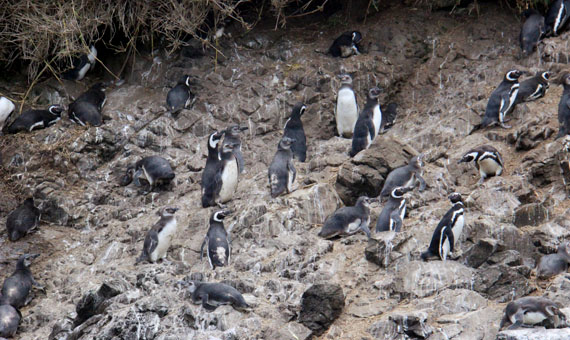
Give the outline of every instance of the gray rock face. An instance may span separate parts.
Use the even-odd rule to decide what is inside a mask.
[[[312,330],[313,334],[318,336],[325,332],[336,319],[340,316],[345,304],[345,297],[341,287],[339,285],[327,284],[315,284],[303,293],[301,300],[301,309],[298,320],[301,323],[306,327]]]
[[[386,232],[378,233],[374,237],[369,239],[366,247],[364,253],[366,260],[376,264],[381,267],[386,268],[397,259],[403,256],[400,250],[404,243],[413,237],[409,232],[404,231],[399,233],[393,232]]]
[[[477,244],[473,245],[464,255],[465,259],[465,263],[470,267],[477,268],[487,261],[495,252],[499,246],[497,240],[487,238],[479,240]]]
[[[526,329],[510,330],[502,331],[497,334],[496,340],[553,340],[570,339],[570,328],[558,329],[546,329],[542,327],[538,327],[536,328]]]
[[[513,223],[518,227],[529,225],[536,226],[540,225],[541,223],[545,221],[548,215],[548,211],[546,207],[542,204],[536,203],[530,203],[532,204],[527,204],[520,207],[515,210],[514,221]]]

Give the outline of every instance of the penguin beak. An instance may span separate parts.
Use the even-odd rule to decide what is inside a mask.
[[[249,129],[247,126],[245,126],[238,128],[242,131],[245,131]]]
[[[172,212],[175,212],[179,210],[179,208],[175,207],[171,209],[174,211]]]
[[[29,257],[28,258],[33,260],[34,259],[40,256],[40,254],[31,254],[27,256]]]
[[[376,202],[376,203],[380,202],[379,198],[377,197],[375,198],[370,198],[369,202],[372,203]]]

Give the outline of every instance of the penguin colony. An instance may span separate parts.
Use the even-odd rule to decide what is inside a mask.
[[[240,134],[249,128],[231,124],[224,130],[211,132],[206,142],[208,153],[201,181],[201,203],[204,208],[214,207],[200,251],[200,260],[206,254],[211,270],[231,265],[231,232],[224,227],[224,220],[233,213],[224,205],[231,201],[237,189],[240,174],[246,172]],[[428,186],[421,176],[424,154],[411,157],[408,165],[394,169],[387,177],[378,198],[358,197],[355,205],[340,208],[327,218],[318,235],[326,240],[353,235],[361,231],[370,239],[370,204],[387,200],[376,222],[375,232],[400,232],[404,226],[406,211],[406,195],[417,187],[422,191]],[[352,138],[352,148],[346,152],[352,157],[368,148],[391,123],[379,104],[380,87],[369,88],[365,105],[360,111],[351,75],[341,73],[335,108],[336,128],[339,138]],[[284,126],[283,134],[268,170],[269,192],[273,199],[293,192],[296,175],[295,162],[306,162],[308,150],[302,119],[308,108],[304,103],[296,103]],[[539,99],[545,96],[549,87],[550,71],[542,71],[520,83],[518,79],[526,73],[513,68],[505,73],[503,80],[490,95],[482,121],[471,132],[496,125],[506,128],[507,117],[518,104]],[[0,337],[14,337],[22,317],[19,309],[30,303],[33,285],[43,289],[34,279],[29,267],[38,254],[24,254],[19,257],[14,273],[5,279],[0,296]],[[422,260],[438,259],[443,261],[454,259],[465,223],[465,207],[462,194],[455,192],[448,196],[451,206],[434,229],[431,241],[421,256]],[[523,12],[525,19],[519,36],[522,53],[527,56],[533,53],[542,38],[558,35],[568,22],[570,1],[554,1],[545,18],[534,9]],[[547,319],[557,325],[566,318],[556,303],[542,297],[523,297],[508,304],[499,328],[509,325],[509,329],[540,324]],[[154,263],[166,259],[171,242],[178,230],[176,215],[177,207],[163,207],[156,212],[160,218],[146,233],[141,254],[135,263],[146,262]],[[124,187],[132,182],[138,187],[145,186],[144,194],[157,190],[160,186],[172,184],[176,174],[167,159],[156,155],[145,157],[128,167],[119,184]],[[64,107],[51,104],[47,109],[26,111],[14,119],[9,119],[16,106],[8,99],[0,96],[0,124],[4,133],[12,134],[50,127],[60,120]],[[215,310],[218,306],[228,304],[237,309],[251,309],[240,292],[226,284],[191,281],[188,288],[193,303],[200,304],[208,311]],[[97,83],[70,104],[68,110],[69,120],[84,127],[92,126],[97,127],[104,124],[102,110],[106,101],[105,91],[109,84]],[[38,227],[41,212],[34,204],[33,198],[29,198],[7,216],[6,228],[10,241],[16,242]],[[488,178],[502,175],[504,164],[500,153],[494,146],[482,145],[464,153],[458,163],[473,162],[480,175],[479,186]],[[570,241],[560,245],[557,253],[544,256],[537,265],[538,278],[548,278],[567,271],[570,261]],[[172,115],[190,107],[196,98],[191,89],[190,76],[186,75],[167,93],[166,108]],[[363,53],[361,45],[362,35],[358,30],[344,33],[335,40],[327,52],[332,56],[345,58]],[[558,117],[560,128],[556,139],[570,134],[570,72],[559,77],[564,90],[559,106]],[[94,46],[90,46],[90,52],[75,60],[72,68],[63,74],[64,79],[79,81],[96,65],[97,51]],[[396,104],[389,104],[390,111],[395,111]]]

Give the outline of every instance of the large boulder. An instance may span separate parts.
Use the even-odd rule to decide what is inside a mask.
[[[335,284],[315,284],[303,293],[301,301],[301,310],[299,316],[298,321],[308,328],[312,330],[313,334],[317,336],[323,334],[340,315],[345,305],[345,296],[341,287]]]
[[[497,340],[553,340],[570,339],[570,328],[556,329],[546,329],[542,327],[537,328],[510,330],[506,330],[498,333],[496,339]]]

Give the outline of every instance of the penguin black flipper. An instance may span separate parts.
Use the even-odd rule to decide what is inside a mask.
[[[562,110],[559,107],[559,112],[558,119],[560,124],[559,131],[555,139],[558,139],[566,135],[570,134],[570,115],[567,113],[570,112],[570,98],[568,98],[564,103],[563,105],[561,102]]]
[[[390,215],[390,230],[397,232],[400,232],[402,224],[402,218],[401,218],[399,210],[394,210]]]
[[[448,241],[450,245],[449,247],[450,249],[450,253],[453,253],[454,249],[454,243],[455,241],[453,231],[451,227],[447,226],[445,228],[445,234]]]
[[[204,246],[207,244],[208,240],[208,237],[207,234],[203,241],[200,249],[200,261],[204,260],[203,259],[204,250]]]
[[[150,254],[155,250],[158,245],[158,232],[154,230],[150,230],[146,235],[143,247],[143,252],[137,261],[137,263],[146,260],[150,259]]]
[[[293,163],[292,159],[291,158],[288,162],[287,166],[289,171],[293,174],[292,175],[291,183],[295,183],[294,182],[296,178],[296,170]]]
[[[369,133],[371,137],[370,136],[371,141],[370,143],[371,145],[374,140],[375,134],[375,128],[373,122],[371,120],[367,120],[366,123],[368,130]]]

